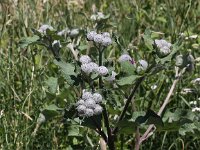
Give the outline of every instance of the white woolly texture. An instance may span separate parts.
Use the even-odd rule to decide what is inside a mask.
[[[98,34],[94,31],[90,31],[92,32],[87,33],[87,38],[89,41],[93,41],[95,36]]]
[[[69,31],[69,29],[67,27],[66,29],[62,29],[64,30],[58,32],[57,35],[61,36],[66,35]]]
[[[76,106],[83,105],[84,105],[85,101],[82,99],[80,99],[76,104]]]
[[[133,59],[129,56],[131,55],[125,54],[124,54],[120,56],[118,60],[119,62],[130,61]]]
[[[108,32],[104,32],[101,34],[105,37],[110,37],[110,33]]]
[[[170,47],[171,49],[171,43],[168,42],[162,39],[160,40],[158,40],[156,38],[155,43],[158,48],[159,48],[161,55],[164,55],[162,56],[167,55],[171,52]]]
[[[87,74],[91,73],[92,71],[92,69],[89,64],[82,64],[81,66],[81,70]]]
[[[85,105],[87,108],[91,108],[91,109],[95,108],[96,102],[91,98],[90,98],[85,101]]]
[[[108,74],[108,70],[105,66],[102,66],[98,67],[98,74],[102,76],[104,76]]]
[[[200,112],[200,108],[198,107],[194,107],[196,108],[192,108],[192,112],[196,112],[196,111]]]
[[[89,65],[87,66],[91,66],[89,67],[91,68],[93,72],[97,72],[98,71],[98,67],[99,67],[96,63],[92,62],[91,62],[87,64]]]
[[[92,61],[90,57],[87,55],[82,55],[79,60],[82,64],[86,64],[91,62]]]
[[[93,109],[88,108],[85,110],[85,114],[83,114],[87,117],[90,117],[94,115],[94,113]]]
[[[96,93],[94,93],[92,98],[93,98],[96,103],[101,103],[103,99],[101,95],[102,94]]]
[[[112,44],[112,39],[109,37],[105,37],[101,40],[103,41],[101,42],[103,46],[108,46]]]
[[[105,15],[101,12],[97,12],[97,19],[98,21],[102,19],[104,19]]]
[[[86,106],[84,105],[80,105],[77,107],[77,111],[80,113],[85,113],[86,110]]]
[[[92,96],[93,96],[91,92],[83,92],[82,97],[83,100],[86,100],[92,98]]]
[[[148,65],[147,61],[143,60],[139,60],[139,64],[142,66],[143,70],[146,70],[148,66]]]
[[[76,108],[78,112],[78,115],[84,117],[90,117],[94,115],[97,115],[101,113],[103,109],[99,104],[100,103],[101,103],[103,98],[102,98],[101,94],[97,93],[86,92],[87,91],[83,90],[82,99],[79,99],[79,101],[77,101],[76,106],[78,108]]]
[[[100,105],[96,105],[96,106],[94,110],[94,114],[96,115],[101,114],[103,109]]]
[[[38,33],[39,32],[42,34],[46,34],[46,30],[48,29],[52,31],[53,29],[53,27],[49,25],[45,25],[47,24],[43,25],[38,29]]]
[[[94,42],[101,44],[104,38],[102,34],[96,34],[94,37]]]

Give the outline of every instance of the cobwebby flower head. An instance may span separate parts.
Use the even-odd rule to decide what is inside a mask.
[[[38,29],[38,33],[39,32],[43,34],[46,34],[46,30],[48,29],[52,31],[53,29],[53,27],[49,25],[45,25],[47,24],[43,25]]]
[[[79,105],[77,108],[77,110],[78,112],[83,114],[83,112],[84,114],[86,110],[86,106],[84,105]]]
[[[87,38],[89,41],[93,41],[94,39],[94,37],[98,34],[94,31],[89,31],[91,32],[87,33]]]
[[[166,56],[167,55],[171,52],[170,47],[171,49],[171,43],[168,42],[162,39],[161,40],[157,40],[156,38],[155,43],[155,44],[159,50],[159,54],[162,56]]]
[[[81,100],[77,101],[76,106],[83,105],[84,105],[85,101],[83,99],[79,99]]]
[[[94,110],[94,114],[97,115],[102,113],[103,108],[99,105],[97,104]]]
[[[91,92],[87,92],[83,91],[82,98],[83,100],[87,100],[88,99],[93,97],[91,96],[93,96]]]
[[[93,72],[98,72],[98,67],[99,67],[96,63],[92,62],[88,63],[88,67],[89,65],[90,67],[91,68]]]
[[[94,113],[93,109],[87,108],[86,109],[84,115],[84,116],[89,117],[93,116],[94,114]]]
[[[85,103],[86,108],[91,108],[91,109],[95,108],[96,102],[91,98],[90,98],[86,100]]]
[[[94,42],[101,44],[104,38],[102,34],[96,34],[94,37]]]
[[[98,74],[102,76],[104,76],[108,74],[108,70],[105,66],[102,66],[98,67]]]
[[[139,60],[139,64],[141,65],[144,70],[146,70],[148,66],[148,65],[147,61],[143,60]]]
[[[95,102],[97,103],[101,103],[103,99],[101,94],[98,93],[94,93],[92,97]]]
[[[82,55],[79,60],[82,64],[86,64],[91,62],[92,61],[90,57],[87,55]]]
[[[102,41],[101,42],[102,45],[104,46],[108,46],[112,44],[112,39],[109,37],[103,37]]]
[[[105,37],[110,37],[110,33],[108,32],[104,32],[101,34]]]
[[[131,59],[130,55],[126,54],[122,54],[119,58],[118,61],[121,62],[128,61],[132,61],[132,57]]]
[[[81,66],[81,70],[87,74],[91,73],[93,71],[90,65],[85,63],[86,64],[82,64]]]

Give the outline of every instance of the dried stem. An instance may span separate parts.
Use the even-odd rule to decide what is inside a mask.
[[[159,111],[158,114],[160,116],[168,103],[169,103],[171,95],[172,95],[175,89],[175,87],[179,80],[181,76],[185,73],[186,69],[187,68],[183,68],[180,72],[179,74],[178,71],[178,67],[175,67],[176,72],[176,76],[174,81],[173,82],[169,92],[165,100],[164,101],[164,102]],[[150,125],[146,131],[143,135],[144,136],[140,137],[139,145],[145,140],[147,139],[151,136],[154,131],[152,131],[152,130],[154,126],[155,125]]]

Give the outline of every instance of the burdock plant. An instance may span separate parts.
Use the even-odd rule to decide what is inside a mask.
[[[138,150],[143,141],[147,140],[154,132],[157,128],[161,130],[165,126],[162,118],[163,112],[175,90],[176,85],[186,71],[194,65],[193,57],[191,52],[183,55],[177,51],[180,47],[181,39],[177,39],[176,43],[172,44],[163,39],[152,39],[150,30],[146,30],[143,36],[143,47],[147,52],[140,55],[135,51],[130,51],[120,43],[119,38],[116,33],[102,32],[100,25],[104,24],[108,18],[101,13],[98,13],[90,18],[96,23],[93,30],[81,29],[65,29],[61,31],[57,31],[48,25],[43,25],[37,30],[33,30],[34,36],[21,40],[20,43],[22,47],[32,44],[44,46],[53,53],[55,60],[52,62],[60,68],[58,76],[49,78],[46,82],[50,89],[51,93],[54,97],[50,104],[42,109],[38,122],[37,127],[46,121],[58,115],[63,116],[63,122],[67,127],[75,125],[85,126],[95,131],[100,137],[100,145],[102,149],[106,145],[112,150],[116,149],[116,143],[121,137],[122,143],[124,134],[134,134],[134,139],[135,149]],[[162,102],[160,108],[154,108],[151,102],[144,102],[142,110],[142,114],[139,107],[141,104],[137,101],[147,94],[144,91],[149,87],[144,87],[143,82],[155,76],[161,72],[163,73],[172,68],[175,68],[172,84],[166,97]],[[70,54],[67,59],[60,56],[60,51],[66,46]],[[110,49],[115,49],[119,53],[113,55],[112,59],[106,55]],[[81,52],[80,47],[81,40],[87,45],[87,50]],[[177,54],[176,63],[174,58]],[[36,135],[36,129],[33,134]],[[148,57],[146,53],[150,54]]]

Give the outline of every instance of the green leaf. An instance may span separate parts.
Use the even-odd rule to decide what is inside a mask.
[[[63,61],[60,61],[54,60],[54,63],[59,66],[65,75],[76,75],[75,71],[74,73],[75,67],[75,66],[70,63],[67,63]]]
[[[148,49],[152,51],[153,49],[153,44],[154,42],[151,37],[151,31],[148,29],[146,29],[144,34],[143,37],[145,44],[146,45]]]
[[[40,38],[39,36],[35,35],[31,37],[26,37],[22,38],[19,42],[19,46],[22,48],[24,48],[30,45],[31,44],[33,44],[37,42]]]
[[[136,69],[135,65],[129,62],[129,61],[125,61],[120,63],[121,67],[121,71],[127,73],[125,74],[131,75],[135,74],[135,69]]]
[[[140,124],[145,123],[149,125],[149,124],[153,124],[157,127],[164,126],[164,124],[160,116],[158,116],[155,112],[150,109],[148,109],[145,115],[146,116],[140,116],[136,118],[135,122],[139,123]]]
[[[43,109],[42,113],[45,117],[47,120],[48,120],[58,115],[60,113],[58,112],[64,109],[58,107],[54,104],[52,104],[47,106]]]
[[[46,84],[49,88],[49,92],[52,93],[56,93],[57,88],[58,84],[58,78],[50,77],[51,78],[47,78],[49,79],[45,82]]]
[[[132,134],[136,131],[137,123],[132,121],[124,120],[118,122],[117,127],[119,127],[119,133],[126,134]]]
[[[85,126],[92,129],[96,129],[98,124],[99,127],[101,127],[101,123],[102,117],[101,115],[97,115],[93,117],[84,118],[83,123],[80,125]]]
[[[76,125],[72,125],[67,127],[68,132],[68,136],[82,136],[79,132],[79,126]]]
[[[135,75],[131,75],[131,76],[120,78],[122,79],[117,80],[117,84],[121,86],[128,85],[129,85],[133,84],[136,79],[140,77],[141,76]]]

